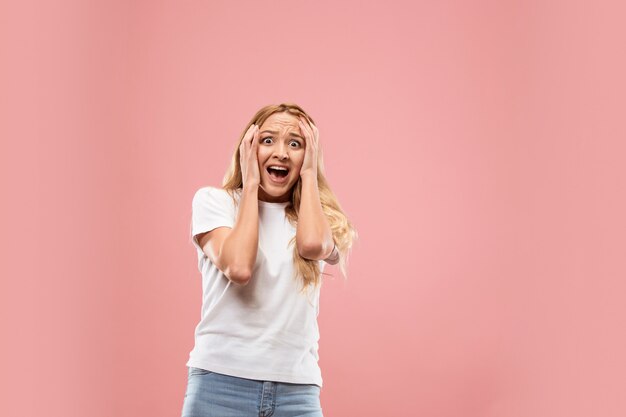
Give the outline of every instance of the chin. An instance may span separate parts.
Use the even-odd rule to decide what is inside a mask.
[[[287,183],[283,185],[275,184],[270,181],[262,181],[261,187],[265,193],[269,196],[274,198],[279,199],[287,195],[291,195],[293,187],[296,183]]]
[[[290,192],[293,185],[286,184],[281,186],[281,185],[266,183],[268,182],[261,184],[265,192],[269,195],[276,197],[282,196]]]

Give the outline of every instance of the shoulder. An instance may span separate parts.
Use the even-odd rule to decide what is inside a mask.
[[[234,205],[233,196],[237,199],[238,195],[238,189],[231,192],[219,187],[208,185],[209,186],[204,186],[197,189],[193,197],[193,204],[212,203],[219,203],[229,205]]]
[[[197,189],[194,195],[194,198],[198,197],[215,196],[219,196],[228,195],[228,192],[224,189],[219,187],[208,185],[209,186],[204,186]]]

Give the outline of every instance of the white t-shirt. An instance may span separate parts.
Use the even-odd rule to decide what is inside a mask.
[[[319,331],[317,321],[321,283],[315,291],[311,284],[307,293],[300,293],[302,278],[294,279],[293,248],[289,243],[296,231],[286,218],[284,208],[288,203],[274,203],[259,201],[259,242],[257,256],[250,281],[244,286],[232,283],[211,261],[203,252],[196,239],[197,234],[207,232],[221,226],[234,227],[237,209],[230,195],[224,189],[213,187],[202,187],[193,196],[191,235],[198,254],[198,266],[202,276],[203,297],[200,321],[195,330],[195,344],[186,365],[242,378],[304,384],[315,384],[321,387],[323,382],[318,364],[318,349]],[[319,260],[320,272],[324,269],[325,261]],[[238,202],[241,196],[240,191],[235,194]]]

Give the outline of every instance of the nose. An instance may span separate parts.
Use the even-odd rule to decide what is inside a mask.
[[[282,143],[279,143],[275,148],[274,152],[274,156],[278,157],[281,160],[288,158],[287,146]]]

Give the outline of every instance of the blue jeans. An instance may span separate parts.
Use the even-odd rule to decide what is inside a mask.
[[[320,401],[320,394],[321,388],[315,384],[296,384],[280,382],[253,380],[222,374],[193,367],[188,367],[188,379],[181,417],[323,417]]]

